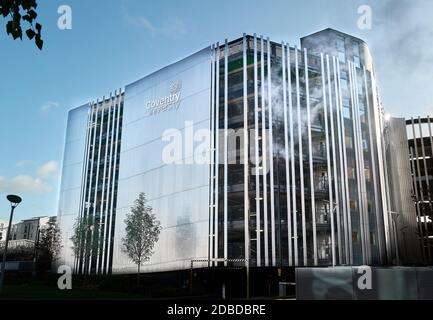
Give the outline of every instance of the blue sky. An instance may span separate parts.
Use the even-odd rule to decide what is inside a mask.
[[[16,212],[15,220],[40,215],[55,215],[58,195],[59,171],[61,164],[67,115],[69,109],[107,94],[156,70],[215,42],[240,37],[243,32],[262,34],[275,40],[298,44],[300,37],[327,27],[331,27],[360,37],[369,43],[375,62],[380,92],[386,110],[394,115],[406,117],[433,114],[433,94],[430,86],[433,76],[433,1],[425,0],[316,0],[294,1],[290,0],[248,1],[187,1],[99,0],[85,1],[81,0],[39,1],[38,18],[43,27],[44,48],[40,53],[31,41],[13,41],[5,35],[4,21],[0,19],[0,220],[8,220],[9,206],[5,199],[6,194],[12,192],[22,195],[24,201]],[[371,5],[373,16],[372,30],[358,30],[358,7],[364,4]],[[56,11],[60,5],[69,5],[72,10],[72,30],[61,30],[56,26],[59,15]]]

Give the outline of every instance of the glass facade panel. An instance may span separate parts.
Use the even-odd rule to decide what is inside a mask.
[[[199,142],[194,142],[194,135],[197,131],[210,128],[210,47],[126,87],[125,94],[125,106],[123,118],[122,145],[119,170],[119,187],[117,199],[116,224],[116,232],[114,237],[113,272],[132,272],[137,268],[122,252],[121,240],[125,233],[123,221],[139,192],[145,192],[154,213],[161,223],[162,231],[152,257],[143,267],[144,272],[184,269],[190,266],[191,259],[208,259],[209,190],[209,165],[197,164],[194,158]],[[175,83],[179,100],[173,108],[152,114],[146,114],[146,105],[172,94]],[[168,159],[164,159],[165,149],[176,143],[180,146],[180,151]],[[163,138],[167,136],[167,130],[177,133],[165,142]],[[180,136],[180,141],[175,139]]]

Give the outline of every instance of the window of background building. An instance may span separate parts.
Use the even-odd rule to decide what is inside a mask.
[[[359,101],[359,109],[360,115],[362,118],[365,114],[365,105],[363,101]]]
[[[336,47],[338,55],[339,61],[345,63],[346,61],[346,60],[345,41],[343,36],[338,35],[337,38],[336,43]]]
[[[342,71],[341,74],[341,80],[340,78],[341,88],[344,90],[348,90],[348,75],[346,71]]]
[[[358,95],[359,99],[364,99],[363,94],[364,96],[364,83],[358,76],[357,84],[356,88],[358,89]]]
[[[352,149],[353,147],[353,140],[351,136],[346,136],[345,138],[346,148]]]
[[[354,62],[355,66],[359,68],[360,66],[360,54],[359,43],[355,41],[353,42],[352,43],[354,59]]]
[[[350,106],[350,99],[348,97],[344,97],[343,100],[343,107],[345,107],[349,108]]]
[[[368,140],[367,139],[363,139],[363,149],[364,151],[368,151],[369,146],[368,145]]]
[[[348,167],[348,178],[351,179],[355,179],[355,172],[353,167]]]
[[[350,103],[350,102],[349,98],[343,98],[343,114],[344,118],[349,119],[351,118]]]
[[[349,119],[351,118],[350,108],[345,106],[343,108],[343,114],[344,118]]]
[[[360,68],[360,58],[357,56],[355,56],[354,59],[354,63],[356,67]]]
[[[371,181],[371,173],[370,169],[367,168],[363,171],[365,171],[365,177],[367,181]]]

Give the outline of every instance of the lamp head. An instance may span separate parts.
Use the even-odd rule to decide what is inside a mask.
[[[17,207],[20,202],[21,204],[22,198],[16,195],[8,195],[7,198],[10,202],[12,207]]]

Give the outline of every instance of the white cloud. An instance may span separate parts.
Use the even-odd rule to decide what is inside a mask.
[[[58,102],[49,101],[45,102],[41,107],[40,110],[43,112],[47,112],[51,110],[52,109],[59,107],[59,103]]]
[[[126,14],[125,17],[126,21],[131,25],[138,28],[142,28],[144,29],[153,35],[154,34],[155,34],[157,30],[155,26],[148,20],[145,18],[141,16],[134,17],[129,15],[130,14]]]
[[[369,37],[367,41],[373,49],[372,53],[376,63],[377,78],[379,83],[380,94],[385,108],[396,116],[408,117],[428,114],[431,110],[426,107],[431,106],[433,100],[430,90],[426,90],[432,81],[433,67],[433,35],[431,13],[433,9],[433,1],[422,0],[418,1],[408,0],[384,0],[377,3],[377,7],[373,13],[373,32],[367,33]]]
[[[57,178],[59,171],[58,161],[51,160],[38,167],[34,175],[20,174],[13,177],[8,177],[0,176],[0,192],[8,193],[29,194],[37,194],[48,193],[54,190],[48,182],[48,180]],[[25,166],[34,161],[22,160],[16,163],[17,167]]]
[[[174,17],[164,21],[158,26],[154,24],[148,19],[142,16],[134,16],[129,13],[125,7],[122,8],[123,19],[130,25],[136,28],[143,29],[153,36],[159,35],[167,37],[176,37],[180,35],[186,35],[187,31],[186,27],[182,20]]]
[[[59,169],[58,166],[58,162],[53,160],[52,160],[45,163],[38,168],[36,172],[37,175],[42,178],[56,178],[58,174]]]
[[[15,164],[17,168],[18,167],[23,167],[28,165],[32,163],[34,161],[28,160],[21,160],[19,161]]]
[[[164,21],[160,33],[168,37],[175,37],[182,36],[187,34],[187,29],[183,21],[177,18],[172,18],[172,19]]]
[[[44,182],[43,180],[26,175],[19,175],[9,179],[0,176],[0,192],[11,193],[26,193],[35,194],[48,193],[52,191],[52,187]]]

